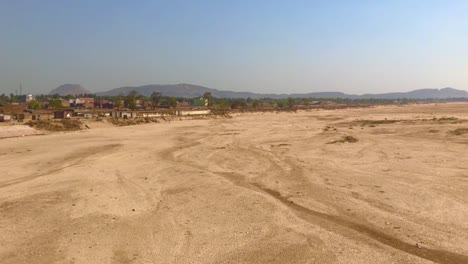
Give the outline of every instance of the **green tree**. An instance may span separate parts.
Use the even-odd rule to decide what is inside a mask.
[[[259,104],[260,104],[259,100],[255,100],[252,104],[253,109],[254,108],[258,108]]]
[[[174,97],[170,97],[169,99],[169,103],[170,107],[174,108],[175,109],[177,105],[177,99]]]
[[[276,103],[279,108],[283,108],[285,104],[283,100],[278,100],[277,103]]]
[[[287,104],[289,109],[293,109],[295,104],[295,100],[293,98],[289,97],[287,101]]]
[[[10,95],[10,102],[13,103],[18,102],[17,98],[12,92]]]
[[[40,103],[36,100],[31,100],[28,104],[28,108],[31,109],[35,109],[35,110],[40,108]]]
[[[123,107],[122,106],[122,96],[118,95],[120,96],[115,96],[112,101],[113,102],[113,106],[117,108]]]
[[[0,104],[5,104],[7,103],[9,98],[4,94],[2,93],[0,96]]]
[[[218,104],[219,108],[223,109],[226,108],[226,100],[224,99],[220,99],[218,102]]]
[[[62,108],[62,103],[60,99],[56,98],[53,98],[49,100],[49,107],[53,109],[58,109]]]
[[[138,96],[138,92],[134,91],[131,91],[125,98],[125,103],[126,107],[130,108],[132,110],[136,109],[136,100]]]
[[[127,103],[127,107],[132,110],[135,110],[136,108],[136,100],[132,100]]]
[[[153,92],[150,96],[153,108],[153,110],[158,106],[161,100],[161,95],[162,97],[161,93],[157,92]]]

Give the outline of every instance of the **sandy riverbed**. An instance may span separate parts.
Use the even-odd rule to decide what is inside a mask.
[[[290,113],[272,113],[237,115],[230,119],[190,120],[125,127],[105,127],[76,132],[0,140],[0,263],[332,263],[468,263],[468,134],[450,132],[468,127],[468,104],[452,104],[399,106]],[[354,143],[338,142],[345,135],[359,139]]]
[[[22,137],[27,136],[40,135],[45,134],[41,131],[39,131],[26,125],[18,125],[2,124],[0,127],[0,139],[15,137]]]

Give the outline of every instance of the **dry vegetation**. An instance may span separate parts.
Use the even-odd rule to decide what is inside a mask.
[[[127,119],[117,118],[113,118],[109,120],[111,120],[111,123],[117,126],[128,126],[142,124],[155,123],[159,123],[160,121],[156,118],[141,118]],[[166,119],[161,119],[164,120]]]
[[[39,130],[54,131],[72,131],[81,130],[82,128],[82,122],[79,120],[61,119],[63,120],[37,120],[33,121],[33,120],[27,122],[26,125],[35,128]]]

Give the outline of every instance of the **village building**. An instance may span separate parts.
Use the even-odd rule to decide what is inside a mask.
[[[63,99],[59,99],[61,100],[62,107],[70,107],[70,100]]]
[[[204,115],[208,115],[212,112],[208,109],[204,110],[179,110],[177,111],[177,115],[182,116],[187,116]]]
[[[208,99],[204,99],[203,97],[199,98],[195,98],[191,100],[193,101],[191,102],[193,106],[207,106],[208,104]]]
[[[174,110],[170,109],[158,109],[156,110],[149,110],[137,111],[136,113],[137,117],[142,117],[147,118],[145,117],[151,118],[156,117],[160,117],[173,115],[175,114]]]
[[[49,120],[54,118],[54,114],[52,111],[42,110],[35,110],[31,111],[32,120]]]
[[[143,108],[146,109],[153,109],[154,107],[154,103],[150,101],[147,101],[143,102]]]
[[[10,122],[12,118],[11,119],[11,115],[7,114],[0,114],[0,122]]]
[[[27,95],[26,98],[26,102],[29,102],[35,100],[35,97],[32,95]]]
[[[143,108],[144,104],[144,101],[140,99],[136,99],[135,102],[136,109],[137,108]]]
[[[93,98],[76,98],[74,99],[70,99],[69,102],[71,107],[80,108],[94,108],[95,103],[95,99]]]
[[[68,119],[72,117],[73,115],[73,111],[71,110],[57,110],[55,111],[54,112],[54,118],[57,119]]]
[[[29,121],[32,117],[29,112],[25,112],[21,113],[13,113],[11,114],[12,120],[16,120],[20,122],[24,121],[25,119],[29,119]]]
[[[94,105],[95,108],[108,109],[113,109],[113,102],[109,100],[104,100],[104,99],[102,100],[95,100]]]
[[[111,116],[115,118],[125,118],[123,119],[132,118],[136,118],[137,116],[137,112],[133,111],[127,111],[124,110],[120,111],[112,111]]]

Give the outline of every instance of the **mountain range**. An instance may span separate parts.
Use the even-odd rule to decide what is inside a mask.
[[[307,93],[285,94],[267,94],[247,92],[239,92],[219,90],[196,85],[182,83],[182,84],[155,85],[135,86],[129,86],[96,93],[99,96],[109,96],[126,95],[133,91],[135,91],[145,96],[150,96],[153,92],[157,92],[164,96],[169,96],[191,98],[201,96],[208,91],[213,97],[222,98],[251,98],[255,99],[266,98],[278,99],[291,97],[298,98],[336,98],[359,99],[400,99],[404,98],[411,99],[438,99],[461,98],[468,98],[468,92],[452,88],[432,89],[421,89],[407,92],[372,94],[364,94],[360,95],[352,94],[347,94],[340,92],[319,92]],[[86,91],[82,93],[91,93],[80,86],[71,85],[67,85],[63,85],[53,90],[51,93],[68,94],[76,94],[80,87]],[[63,91],[68,88],[72,89],[69,91]]]

